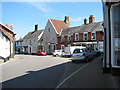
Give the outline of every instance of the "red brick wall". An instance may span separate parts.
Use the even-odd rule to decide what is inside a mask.
[[[98,31],[97,33],[96,31],[96,41],[99,40],[99,41],[103,41],[103,39],[100,33],[102,31]]]
[[[68,37],[66,36],[64,36],[64,41],[65,42],[61,43],[61,36],[58,37],[58,42],[57,49],[61,49],[61,45],[64,45],[66,47],[69,45],[67,44],[71,44],[72,47],[73,45],[74,40],[75,42],[75,34],[71,35],[71,42],[68,42]],[[99,41],[103,41],[102,36],[101,37],[100,32],[96,32],[96,41],[99,40]],[[79,41],[83,41],[83,33],[79,33]],[[88,32],[88,40],[91,40],[91,32]]]
[[[83,41],[83,33],[79,33],[79,41]]]
[[[91,32],[88,32],[88,40],[91,40]]]
[[[10,57],[14,58],[12,57],[14,57],[15,49],[15,37],[13,33],[9,31],[4,27],[0,25],[0,29],[3,31],[6,36],[8,36],[8,37],[10,40]],[[11,44],[13,40],[13,53],[11,53]]]

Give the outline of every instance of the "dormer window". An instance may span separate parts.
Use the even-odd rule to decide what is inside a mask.
[[[84,33],[83,37],[85,41],[88,40],[88,32],[84,32]]]
[[[91,32],[91,40],[96,40],[96,32]]]
[[[79,41],[79,33],[75,33],[75,41]]]

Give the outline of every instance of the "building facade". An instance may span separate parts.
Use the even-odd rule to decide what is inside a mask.
[[[4,62],[7,58],[8,60],[10,56],[10,39],[3,33],[1,29],[0,30],[0,59],[4,59]]]
[[[69,17],[67,16],[65,16],[65,20],[64,21],[52,19],[48,19],[48,21],[45,28],[43,35],[44,49],[48,54],[52,54],[54,51],[55,50],[57,49],[57,37],[60,33],[63,28],[65,28],[69,27],[70,23],[69,22]]]
[[[23,52],[26,54],[35,54],[37,52],[38,48],[38,42],[41,37],[42,37],[43,31],[44,30],[38,30],[38,25],[35,25],[35,30],[31,32],[29,32],[25,37],[24,35],[23,42]]]
[[[92,14],[89,18],[89,23],[87,23],[87,19],[85,17],[84,22],[84,24],[80,26],[73,27],[67,28],[62,30],[60,34],[57,38],[58,38],[58,48],[56,49],[64,49],[65,47],[76,46],[88,46],[93,48],[94,49],[99,48],[97,49],[101,50],[102,53],[103,51],[103,25],[102,27],[103,22],[94,22],[94,18]]]
[[[15,53],[22,54],[23,52],[23,39],[21,37],[20,39],[15,41]]]
[[[14,58],[15,52],[15,35],[16,35],[13,31],[13,25],[9,24],[5,24],[5,25],[1,23],[0,24],[0,30],[9,38],[10,42],[10,46],[8,47],[7,48],[8,52],[10,52],[10,58]],[[4,44],[3,46],[1,42],[2,47],[4,47]],[[12,27],[12,28],[11,29],[11,27]],[[6,40],[7,40],[7,39],[6,38]],[[9,41],[8,40],[8,42],[9,42]]]
[[[107,2],[107,0],[102,0],[103,4],[103,8],[104,20],[104,33],[105,31],[104,40],[105,38],[104,43],[104,57],[103,68],[104,72],[108,72],[113,74],[111,75],[120,75],[120,17],[119,19],[120,13],[120,0],[119,0],[115,2],[111,0],[111,2]]]

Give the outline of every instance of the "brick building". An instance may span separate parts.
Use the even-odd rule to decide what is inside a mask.
[[[5,25],[1,23],[0,24],[0,28],[3,33],[9,38],[10,42],[10,48],[9,49],[10,53],[10,57],[12,57],[13,58],[15,54],[15,35],[16,35],[13,31],[13,25],[11,24],[5,24]]]
[[[84,24],[80,26],[73,27],[67,28],[62,30],[60,34],[57,38],[58,38],[58,42],[57,49],[64,49],[64,47],[75,46],[90,46],[94,48],[94,49],[98,48],[99,50],[103,50],[103,25],[102,27],[103,22],[94,22],[95,17],[94,19],[93,15],[92,14],[89,18],[89,23],[87,23],[87,19],[85,17],[84,22]]]

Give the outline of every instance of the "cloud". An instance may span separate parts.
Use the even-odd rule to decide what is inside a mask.
[[[49,11],[50,9],[47,7],[48,6],[40,2],[31,2],[28,4],[30,4],[41,11],[45,13]]]
[[[71,21],[77,22],[82,20],[86,18],[84,17],[79,17],[77,18],[70,18]]]

